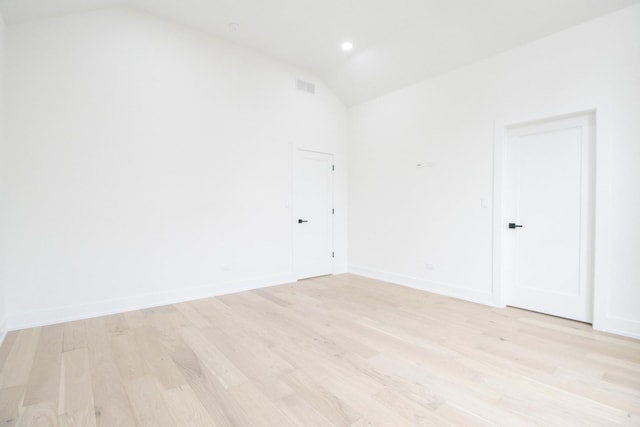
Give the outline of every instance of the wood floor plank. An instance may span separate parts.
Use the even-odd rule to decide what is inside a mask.
[[[115,360],[118,366],[120,374],[125,381],[142,377],[149,374],[149,370],[136,344],[134,332],[127,328],[126,332],[117,330],[111,334],[111,344],[113,351]]]
[[[23,407],[20,412],[20,417],[17,424],[17,427],[56,427],[59,425],[57,412],[55,407],[47,402],[40,403]]]
[[[178,312],[191,322],[192,325],[199,328],[205,328],[211,326],[210,322],[206,318],[206,317],[199,313],[197,309],[194,308],[193,304],[187,303],[182,303],[176,305]]]
[[[207,368],[211,372],[218,377],[219,381],[228,389],[232,387],[248,381],[247,377],[238,369],[236,365],[225,356],[216,346],[213,342],[208,340],[205,334],[198,328],[192,327],[182,329],[182,335],[185,341]]]
[[[360,419],[360,414],[336,396],[324,388],[321,384],[316,382],[302,371],[298,370],[285,376],[284,379],[294,391],[301,398],[310,405],[325,418],[337,426],[349,426]]]
[[[64,325],[59,324],[42,327],[38,344],[34,358],[33,366],[29,379],[24,399],[23,406],[28,406],[43,402],[50,402],[54,408],[58,406],[61,363],[63,348],[63,339]]]
[[[58,425],[68,427],[95,427],[97,422],[93,408],[86,407],[82,409],[72,413],[66,412],[58,416]]]
[[[278,399],[293,392],[280,378],[281,375],[293,371],[294,367],[278,355],[254,340],[245,340],[243,335],[238,336],[234,334],[230,335],[215,327],[211,327],[202,330],[209,340],[216,343],[216,347],[230,360],[233,360],[234,365],[264,393]]]
[[[108,331],[113,335],[119,335],[127,333],[130,329],[129,325],[126,320],[125,314],[115,314],[110,316],[105,317],[105,320]]]
[[[12,345],[0,372],[0,388],[6,388],[18,385],[26,385],[30,375],[34,357],[40,335],[40,328],[24,329],[18,333]]]
[[[435,425],[445,427],[455,426],[455,424],[449,422],[444,418],[437,414],[434,410],[430,409],[407,397],[399,392],[385,389],[372,396],[374,400],[378,401],[380,405],[390,406],[412,425],[421,426],[431,426]]]
[[[87,347],[87,340],[86,321],[81,320],[66,323],[63,325],[64,329],[64,351],[70,351],[78,349]]]
[[[164,390],[178,387],[186,383],[186,381],[175,365],[167,351],[168,349],[164,347],[161,341],[160,336],[156,329],[148,326],[135,328],[134,335],[138,351],[142,356],[147,368],[149,374],[155,376]]]
[[[0,389],[0,425],[4,427],[11,427],[17,424],[22,404],[25,391],[25,386],[14,386],[8,388]]]
[[[94,403],[91,376],[91,372],[89,366],[89,357],[87,348],[82,348],[63,353],[61,362],[60,389],[58,410],[59,420],[62,420],[64,425],[96,425],[94,409]]]
[[[237,404],[232,400],[223,386],[205,366],[195,353],[189,347],[185,346],[176,349],[172,355],[173,359],[197,397],[209,414],[216,426],[245,426],[242,419],[237,418]]]
[[[294,421],[283,413],[277,406],[274,401],[265,396],[252,382],[244,382],[231,388],[229,392],[234,399],[238,404],[243,418],[249,421],[251,425],[258,427],[261,426],[285,426],[296,425]]]
[[[6,366],[5,365],[8,357],[10,353],[14,343],[20,331],[11,331],[7,333],[0,349],[0,367]]]
[[[504,426],[640,426],[640,341],[595,331],[586,324],[511,308],[493,308],[347,274],[310,279],[285,285],[52,326],[9,333],[0,350],[0,424],[9,426],[62,425],[114,426],[203,425],[252,427],[263,426]]]
[[[124,318],[129,328],[133,329],[145,326],[148,321],[147,316],[140,310],[124,313]]]
[[[107,330],[105,318],[101,317],[87,320],[87,338],[89,353],[89,360],[92,382],[96,421],[98,426],[135,426],[135,419],[132,408],[125,390],[121,375],[115,360],[111,345],[111,337]]]
[[[199,426],[205,427],[215,425],[213,420],[196,395],[189,385],[185,384],[175,388],[163,391],[163,396],[168,407],[177,425],[194,427]]]
[[[166,316],[170,324],[174,331],[176,331],[184,327],[193,326],[192,322],[178,310],[174,312],[170,313],[166,313]]]
[[[467,426],[490,427],[499,427],[503,424],[491,422],[480,414],[474,413],[455,403],[447,401],[436,410],[436,414],[456,426]],[[519,425],[532,425],[529,423],[523,422]]]
[[[403,418],[399,411],[391,408],[387,405],[381,405],[372,397],[377,393],[383,389],[382,385],[373,389],[362,389],[359,384],[353,383],[353,377],[347,378],[339,375],[325,377],[323,383],[326,387],[341,400],[364,416],[371,418],[379,425],[392,426],[406,425],[408,423],[407,419]]]
[[[171,426],[177,426],[167,407],[162,394],[161,389],[156,379],[150,376],[146,376],[126,381],[126,389],[134,410],[137,424],[139,426],[160,427]]]
[[[291,394],[281,398],[281,399],[276,400],[276,406],[298,426],[325,426],[330,427],[335,425],[317,411],[304,400],[295,394]]]

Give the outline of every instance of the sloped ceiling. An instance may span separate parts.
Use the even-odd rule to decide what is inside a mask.
[[[162,15],[309,70],[326,82],[347,105],[354,105],[480,59],[532,41],[586,21],[640,2],[640,0],[126,0],[0,0],[0,7],[7,25],[45,17],[117,5],[131,5]],[[354,43],[355,49],[347,54],[338,47],[347,39]]]

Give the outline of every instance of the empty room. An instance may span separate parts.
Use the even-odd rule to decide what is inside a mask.
[[[640,426],[640,0],[0,0],[0,426]]]

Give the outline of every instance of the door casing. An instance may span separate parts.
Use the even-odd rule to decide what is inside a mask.
[[[293,272],[297,280],[325,274],[333,274],[333,215],[329,215],[328,209],[333,209],[333,174],[328,173],[328,188],[329,198],[327,207],[329,247],[325,248],[330,259],[330,267],[326,270],[321,272],[314,269],[312,273],[308,268],[304,268],[303,260],[296,255],[300,252],[300,244],[298,231],[298,227],[303,226],[297,223],[298,217],[301,214],[298,197],[298,183],[294,181],[299,180],[300,156],[304,155],[325,157],[332,166],[334,155],[330,153],[294,148],[293,160],[294,158],[293,178],[294,182],[292,188],[294,202],[292,219],[293,229],[293,256],[292,260],[293,266]]]
[[[507,246],[508,230],[504,225],[508,222],[506,192],[506,146],[508,139],[508,130],[513,127],[586,114],[592,114],[595,121],[595,210],[594,237],[593,329],[614,331],[616,322],[608,312],[610,281],[610,266],[611,260],[609,240],[612,196],[611,185],[611,171],[610,110],[602,100],[595,107],[571,106],[552,108],[545,112],[524,115],[495,121],[494,128],[493,185],[493,230],[492,255],[493,259],[492,274],[492,288],[493,304],[498,307],[504,307],[507,303],[508,282],[507,277],[507,257],[505,251]]]
[[[509,305],[591,323],[593,304],[593,265],[592,261],[593,241],[593,160],[594,136],[593,115],[588,113],[517,126],[509,128],[509,138],[507,142],[507,167],[512,168],[504,186],[508,192],[503,202],[511,205],[509,221],[525,225],[506,234],[511,244],[506,253],[509,259],[507,266],[510,270],[507,297]]]

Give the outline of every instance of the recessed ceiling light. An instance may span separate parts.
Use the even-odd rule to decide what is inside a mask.
[[[343,42],[341,45],[341,49],[346,52],[350,51],[354,48],[353,43],[349,42]]]

